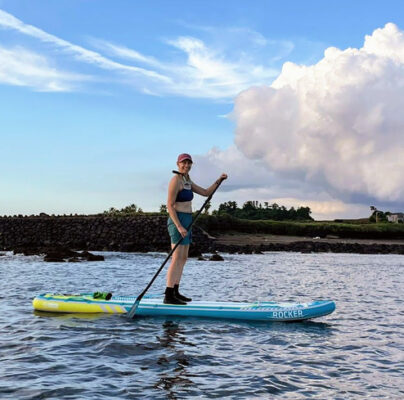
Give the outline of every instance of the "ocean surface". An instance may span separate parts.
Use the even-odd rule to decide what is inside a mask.
[[[165,254],[103,253],[105,262],[59,263],[45,263],[40,256],[27,257],[8,253],[0,257],[0,399],[181,399],[185,398],[284,399],[404,399],[404,255],[382,255],[268,253],[261,255],[224,255],[225,261],[215,262],[188,261],[181,286],[183,292],[197,300],[215,300],[252,301],[263,300],[303,302],[318,299],[336,300],[337,310],[329,316],[305,322],[287,323],[256,323],[186,318],[141,318],[131,321],[120,315],[50,315],[34,312],[31,303],[34,296],[44,292],[74,293],[111,290],[114,294],[138,295],[164,260]],[[151,295],[162,293],[165,285],[165,269],[150,290]]]

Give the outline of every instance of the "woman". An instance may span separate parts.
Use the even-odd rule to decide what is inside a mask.
[[[227,174],[222,174],[218,180],[207,189],[200,187],[191,181],[189,174],[193,162],[192,157],[188,154],[184,153],[179,155],[177,161],[178,171],[169,182],[167,208],[169,215],[167,224],[171,240],[172,249],[182,238],[184,238],[173,254],[171,262],[167,274],[167,285],[165,293],[164,303],[169,304],[180,304],[184,305],[192,299],[182,295],[179,292],[179,286],[184,266],[187,260],[189,248],[192,238],[192,232],[187,232],[187,228],[192,222],[192,201],[194,192],[205,197],[209,196],[222,181],[227,178]]]

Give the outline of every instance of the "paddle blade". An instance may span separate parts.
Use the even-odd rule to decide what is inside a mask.
[[[141,300],[137,299],[132,306],[130,310],[127,315],[127,319],[133,319],[135,316],[136,311]]]

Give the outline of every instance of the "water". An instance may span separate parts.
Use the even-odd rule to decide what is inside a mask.
[[[225,262],[199,262],[191,259],[187,264],[182,285],[182,291],[196,299],[255,301],[259,300],[306,301],[317,299],[334,299],[338,305],[334,314],[316,320],[296,323],[255,323],[201,319],[146,318],[129,321],[118,315],[85,316],[73,315],[48,316],[32,312],[31,300],[37,294],[47,292],[84,292],[100,290],[129,295],[140,293],[164,259],[164,254],[144,254],[104,253],[106,262],[61,263],[44,263],[40,257],[13,256],[9,253],[0,258],[0,399],[175,399],[196,397],[203,398],[361,399],[365,398],[404,399],[404,329],[403,289],[404,257],[395,255],[371,255],[268,253],[264,255],[225,255]],[[151,289],[151,293],[162,293],[164,286],[164,272]]]

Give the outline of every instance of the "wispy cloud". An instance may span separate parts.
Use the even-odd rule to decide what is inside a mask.
[[[186,36],[182,36],[174,39],[164,41],[169,45],[181,51],[185,57],[185,61],[160,61],[153,57],[147,56],[121,45],[99,40],[91,41],[110,55],[130,60],[148,65],[171,79],[158,87],[149,86],[148,90],[162,94],[172,94],[190,97],[195,97],[224,99],[233,97],[246,88],[255,85],[271,82],[279,73],[278,69],[255,64],[249,60],[230,61],[226,59],[225,54],[208,47],[203,41],[197,38]]]
[[[92,45],[105,52],[111,56],[116,56],[120,58],[135,61],[147,65],[159,68],[162,68],[163,66],[158,60],[153,57],[144,55],[135,50],[129,48],[125,46],[116,44],[104,40],[93,38],[88,39]]]
[[[5,84],[30,87],[38,91],[63,92],[76,90],[80,81],[88,80],[89,78],[83,75],[70,73],[61,71],[51,65],[49,61],[44,57],[21,47],[9,48],[0,47],[0,82]]]
[[[151,79],[155,79],[161,81],[168,81],[170,79],[155,72],[138,67],[119,63],[109,59],[94,51],[89,50],[59,38],[40,29],[28,24],[26,24],[12,15],[0,9],[0,27],[15,30],[21,33],[40,40],[40,41],[51,44],[71,54],[78,59],[87,63],[94,64],[104,69],[128,72],[145,76]]]
[[[213,44],[209,45],[201,39],[190,36],[182,36],[172,39],[165,40],[165,44],[180,51],[174,59],[162,60],[152,56],[142,54],[136,50],[123,45],[97,39],[90,40],[91,44],[103,53],[85,48],[46,32],[32,25],[27,24],[5,11],[0,10],[0,28],[16,31],[50,45],[58,50],[72,56],[74,60],[92,65],[102,69],[120,74],[122,81],[147,94],[160,95],[172,95],[199,98],[230,99],[246,88],[256,85],[268,84],[279,74],[279,70],[269,65],[255,61],[254,57],[248,56],[248,45],[246,51],[237,51],[233,53],[231,49]],[[267,46],[270,41],[257,32],[242,28],[230,28],[228,38],[234,41],[236,37],[247,37],[247,41],[250,47],[257,47]],[[114,59],[129,60],[129,64],[116,61]],[[111,75],[110,80],[115,80]]]
[[[241,48],[248,44],[248,46],[262,50],[264,48],[268,46],[273,46],[271,51],[275,53],[278,51],[285,55],[285,51],[290,52],[294,49],[294,44],[292,41],[283,39],[281,40],[276,40],[266,37],[259,32],[247,27],[233,26],[217,26],[190,24],[183,21],[178,21],[179,24],[189,30],[196,32],[202,32],[208,35],[212,41],[219,37],[218,45],[220,42],[225,44],[234,48]]]

